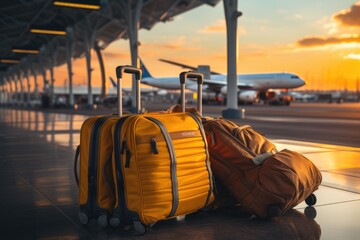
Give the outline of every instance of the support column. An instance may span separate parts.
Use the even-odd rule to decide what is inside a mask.
[[[57,63],[56,61],[57,61],[58,52],[56,48],[56,46],[52,45],[47,49],[47,55],[49,64],[50,76],[50,102],[51,106],[54,106],[55,102],[54,83],[55,82],[54,75],[54,69]]]
[[[50,104],[50,100],[48,86],[48,80],[46,78],[46,67],[42,65],[40,66],[43,79],[43,93],[41,101],[42,107],[46,108],[49,107]]]
[[[2,98],[2,104],[5,105],[7,104],[7,96],[8,90],[7,90],[5,81],[3,81],[3,84],[1,86],[2,95],[1,100]]]
[[[48,94],[48,82],[46,78],[46,70],[45,66],[41,66],[41,71],[43,79],[43,94]]]
[[[11,79],[9,76],[8,78],[7,82],[8,80],[9,90],[9,96],[8,101],[11,106],[13,102],[13,90],[12,86]]]
[[[83,35],[84,35],[85,51],[86,64],[88,81],[88,100],[87,107],[91,109],[93,108],[94,104],[92,90],[91,73],[93,70],[91,67],[91,49],[92,49],[94,45],[96,32],[94,30],[94,26],[90,23],[89,19],[86,18],[86,27],[85,31]]]
[[[52,60],[49,68],[50,74],[50,87],[49,91],[50,99],[50,105],[53,106],[54,106],[55,102],[54,87],[54,80],[55,82],[54,75],[54,64]]]
[[[71,60],[73,53],[74,49],[73,29],[69,27],[66,29],[67,33],[67,39],[66,58],[67,66],[68,70],[69,88],[69,96],[68,103],[70,108],[74,108],[74,100],[73,87],[73,83],[72,60]]]
[[[39,98],[38,89],[37,76],[37,72],[35,68],[36,67],[35,64],[32,64],[30,67],[31,72],[34,78],[34,90],[35,100],[38,100]]]
[[[86,63],[87,70],[88,84],[88,108],[92,108],[93,106],[93,97],[92,92],[91,75],[91,70],[92,72],[91,65],[91,49],[87,48],[85,51]]]
[[[1,84],[0,87],[0,104],[3,105],[5,104],[5,89],[4,84]]]
[[[47,88],[48,86],[48,81],[46,79],[46,70],[48,63],[48,62],[45,55],[46,55],[46,47],[44,46],[43,45],[40,49],[39,60],[39,64],[38,68],[41,73],[41,74],[43,78],[43,97],[47,94],[48,94]]]
[[[107,88],[105,72],[104,63],[100,47],[99,48],[98,42],[95,42],[94,47],[94,49],[97,55],[99,62],[101,74],[102,83],[101,86],[101,99],[104,99],[106,96],[107,92]]]
[[[23,105],[24,103],[24,88],[23,84],[22,77],[20,70],[19,69],[18,75],[18,79],[20,86],[20,105]]]
[[[143,0],[140,0],[136,1],[136,3],[134,11],[132,11],[132,7],[131,2],[133,1],[126,0],[122,0],[121,4],[122,3],[125,11],[123,11],[127,25],[127,34],[129,38],[130,49],[131,55],[131,65],[134,67],[139,67],[138,54],[138,32],[140,21],[139,23]],[[137,87],[136,86],[140,82],[135,80],[135,76],[133,76],[132,81],[132,107],[136,109],[139,109],[137,108],[135,99],[138,97],[136,91]]]
[[[14,83],[14,87],[15,91],[13,98],[15,104],[17,105],[18,103],[18,98],[19,92],[17,83],[15,75],[13,75],[12,78],[12,82]]]
[[[237,62],[237,18],[243,14],[237,10],[237,0],[224,0],[224,8],[226,21],[227,37],[227,109],[222,112],[224,118],[241,118],[241,111],[238,110],[238,98],[237,75],[237,68],[236,70]]]
[[[6,105],[7,101],[7,97],[8,89],[7,89],[5,77],[2,77],[1,92],[2,92],[1,101],[2,105]]]
[[[11,92],[10,85],[7,79],[6,79],[5,83],[6,89],[6,104],[9,105],[10,105],[10,100]]]
[[[31,94],[30,87],[30,83],[28,69],[25,68],[24,70],[24,74],[26,79],[27,87],[27,104],[25,104],[30,106]]]

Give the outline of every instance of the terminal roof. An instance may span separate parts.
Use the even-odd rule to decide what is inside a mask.
[[[54,60],[53,66],[58,66],[64,64],[66,59],[65,51],[70,34],[65,35],[43,34],[34,33],[29,30],[34,29],[49,29],[69,32],[70,27],[73,30],[74,48],[72,57],[76,58],[84,56],[85,46],[85,37],[91,29],[94,39],[102,49],[106,48],[110,43],[118,39],[128,39],[126,31],[127,26],[124,15],[125,13],[122,3],[128,0],[100,0],[100,10],[91,10],[75,8],[54,6],[53,1],[45,0],[13,0],[11,1],[0,1],[0,59],[5,60],[19,60],[21,64],[7,63],[4,61],[0,61],[0,73],[4,73],[11,69],[16,69],[23,65],[26,61],[40,65],[45,65],[51,55]],[[215,6],[220,0],[143,0],[143,6],[141,11],[140,24],[140,28],[150,30],[156,23],[170,21],[175,16],[204,4]],[[14,52],[14,49],[37,50],[40,54]],[[135,7],[135,0],[130,0]]]

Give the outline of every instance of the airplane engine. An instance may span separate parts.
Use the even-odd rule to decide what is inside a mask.
[[[259,98],[258,97],[258,92],[256,91],[251,90],[247,90],[245,91],[241,91],[238,96],[238,98],[240,103],[249,104],[253,103],[258,102]]]
[[[260,95],[260,100],[261,100],[270,105],[290,105],[290,104],[293,100],[293,98],[285,91],[286,92],[276,91],[269,91],[265,92],[260,92],[259,97]]]
[[[271,100],[269,101],[276,99],[277,95],[276,92],[272,91],[267,91],[265,92],[260,92],[259,95],[260,100],[268,101]]]
[[[220,93],[224,95],[227,95],[227,86],[222,86],[224,87],[221,87]]]

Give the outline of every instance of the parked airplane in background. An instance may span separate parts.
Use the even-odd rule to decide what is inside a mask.
[[[304,85],[306,83],[296,75],[289,73],[263,73],[259,74],[241,74],[237,75],[237,84],[239,92],[238,99],[240,103],[252,103],[261,100],[268,102],[273,101],[282,101],[286,104],[290,104],[291,98],[290,96],[281,96],[281,98],[273,91],[270,89],[290,89],[299,87]],[[214,97],[216,101],[220,101],[222,95],[224,99],[226,99],[227,89],[227,76],[216,72],[211,72],[209,66],[200,66],[197,68],[187,65],[167,60],[161,59],[159,60],[165,62],[193,70],[196,70],[203,73],[205,77],[203,87],[203,93],[204,97],[209,96]],[[180,89],[179,77],[153,77],[145,66],[141,60],[140,61],[141,68],[143,72],[143,78],[141,82],[148,85],[164,89],[175,90]],[[197,87],[196,81],[186,81],[186,88],[190,90],[196,91]]]
[[[145,95],[150,94],[161,96],[163,96],[167,94],[169,92],[164,89],[154,88],[141,88],[141,93]],[[109,95],[113,95],[116,94],[117,90],[117,84],[114,79],[110,76],[109,78],[112,84],[113,90],[109,89]],[[123,92],[126,93],[131,93],[132,89],[131,88],[127,88],[123,87]],[[142,80],[141,83],[143,83]]]
[[[108,95],[103,101],[104,106],[109,107],[115,107],[117,103],[117,84],[114,79],[110,76],[109,79],[112,83],[112,87],[110,89],[109,87]],[[157,96],[166,96],[168,93],[168,91],[163,89],[155,88],[141,88],[141,97],[147,99],[147,100],[152,97],[156,95]],[[132,100],[130,93],[131,93],[132,89],[123,87],[122,89],[123,93],[123,102],[124,106],[131,106]]]

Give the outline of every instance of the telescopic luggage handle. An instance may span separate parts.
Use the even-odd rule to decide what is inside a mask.
[[[182,112],[185,112],[185,87],[186,79],[189,78],[193,78],[197,79],[198,86],[197,93],[198,96],[197,107],[200,114],[201,116],[202,114],[202,86],[204,78],[204,75],[201,73],[196,72],[192,71],[188,71],[186,72],[181,72],[180,74],[181,94],[181,102]]]
[[[140,85],[139,83],[141,79],[142,75],[142,70],[128,65],[124,65],[126,66],[119,66],[116,68],[117,84],[117,89],[118,107],[117,105],[118,111],[118,115],[120,118],[123,114],[122,103],[122,78],[124,74],[125,73],[134,74],[136,79],[136,107],[137,113],[140,113],[141,109],[141,103],[140,98],[141,100],[140,91]]]

